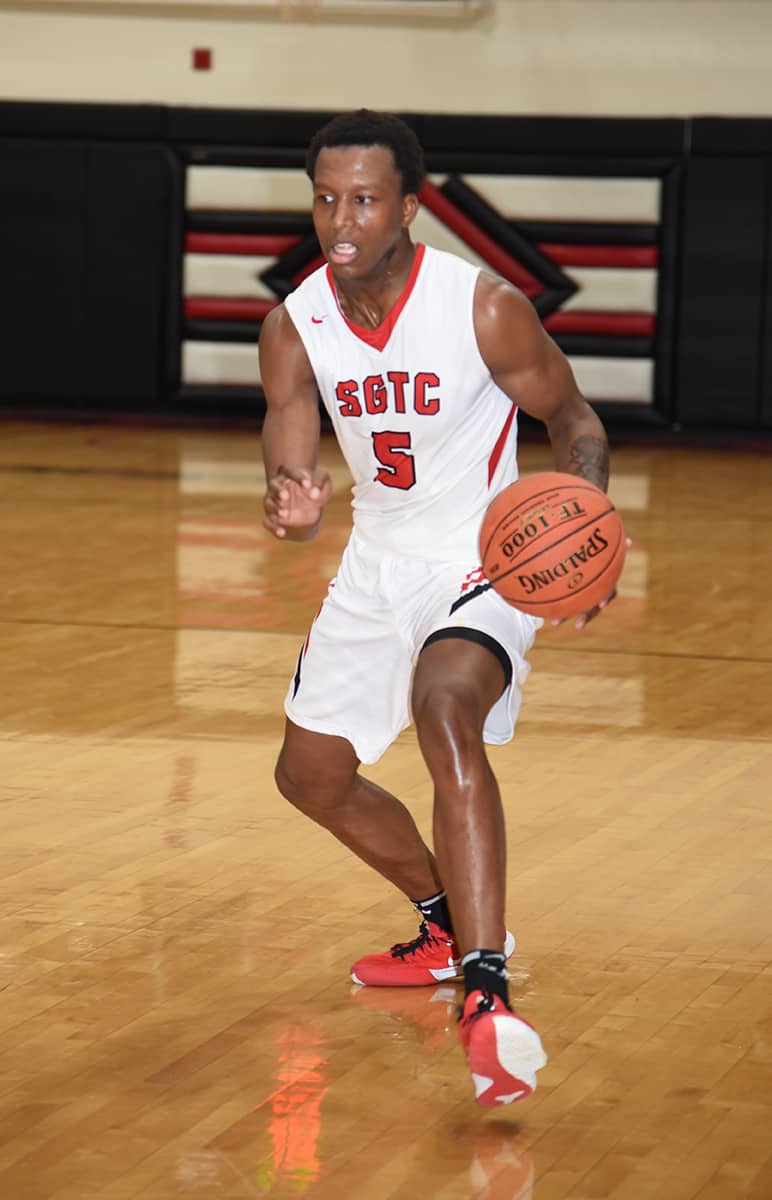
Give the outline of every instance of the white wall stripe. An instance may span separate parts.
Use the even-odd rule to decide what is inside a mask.
[[[257,345],[252,343],[226,343],[185,341],[182,348],[182,380],[184,384],[224,384],[256,386],[260,384],[260,377]]]
[[[465,182],[485,199],[503,216],[509,219],[536,220],[574,220],[658,223],[660,218],[660,181],[656,179],[633,178],[629,179],[532,176],[471,175],[465,176]]]
[[[185,296],[200,295],[240,298],[261,298],[276,299],[275,293],[257,278],[258,274],[264,271],[277,260],[273,256],[252,256],[189,254],[184,256],[183,271],[183,292]]]
[[[627,311],[655,313],[657,308],[657,271],[645,269],[571,268],[565,272],[581,289],[562,306],[563,310],[586,311]]]
[[[647,359],[620,359],[576,356],[569,359],[580,389],[587,399],[593,401],[609,401],[650,404],[653,398],[653,380],[654,362]]]
[[[311,213],[311,185],[305,173],[298,169],[232,167],[210,166],[190,166],[186,174],[186,203],[188,208],[295,211]]]

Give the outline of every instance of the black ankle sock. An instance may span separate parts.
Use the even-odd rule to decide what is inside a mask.
[[[465,997],[477,989],[497,995],[509,1006],[508,983],[509,976],[506,967],[506,957],[502,952],[486,949],[471,951],[462,958],[464,981]]]
[[[445,892],[442,891],[424,900],[415,900],[411,902],[424,919],[437,925],[445,932],[453,934],[453,928]]]

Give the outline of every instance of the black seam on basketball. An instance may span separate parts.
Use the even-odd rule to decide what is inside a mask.
[[[499,519],[491,532],[487,545],[481,555],[483,564],[488,553],[490,546],[503,523],[519,513],[522,508],[534,504],[539,498],[559,489],[554,486],[546,488],[539,492],[531,494],[528,498],[517,503],[511,508]],[[577,485],[577,490],[586,490],[592,492],[598,492],[598,488],[587,481],[582,481],[586,486]],[[598,519],[616,508],[609,500],[609,507],[594,519]],[[548,529],[537,535],[539,539],[553,530]]]
[[[502,516],[492,530],[491,535],[482,557],[484,559],[492,541],[500,526],[507,518],[518,512],[524,505],[533,503],[540,497],[559,489],[557,485],[551,485],[538,492],[530,494],[527,498],[515,503],[514,507],[508,510],[504,516]],[[503,492],[501,492],[489,502],[493,504]],[[518,480],[514,482],[523,482],[523,480]],[[588,481],[581,481],[587,484]]]
[[[537,547],[544,538],[558,529],[560,525],[554,525],[537,533],[529,543],[529,546]],[[494,529],[491,539],[499,532],[501,527],[505,521],[513,516],[518,510],[512,509],[498,522]],[[600,520],[611,512],[616,511],[615,506],[609,502],[609,507],[596,515],[587,523],[591,524],[593,520]],[[568,530],[565,536],[570,536],[572,532],[580,531],[586,527],[587,522],[584,526],[572,526],[571,530]]]
[[[528,612],[530,613],[533,608],[544,606],[551,606],[563,599],[567,598],[565,594],[558,598],[554,597],[547,597],[543,600],[535,600],[527,596]],[[597,582],[599,576],[595,576],[585,584],[577,588],[571,590],[570,595],[575,596],[579,595],[585,590]],[[621,535],[613,550],[611,558],[607,564],[607,568],[613,562],[622,543]],[[517,608],[518,604],[517,600],[507,601]]]
[[[565,533],[563,537],[551,543],[548,549],[551,550],[559,546],[562,542],[593,525],[610,513],[616,511],[612,504],[604,513],[594,517],[583,525],[573,528]],[[508,570],[497,575],[491,581],[494,588],[499,581],[507,577],[515,571],[527,566],[534,559],[546,552],[542,550],[533,554],[528,558],[519,561]]]
[[[451,639],[467,640],[488,649],[498,660],[505,674],[505,681],[503,692],[510,686],[513,678],[513,666],[510,657],[504,647],[494,638],[488,634],[475,629],[464,627],[447,627],[434,632],[427,637],[421,648],[420,654],[430,645],[440,640]]]

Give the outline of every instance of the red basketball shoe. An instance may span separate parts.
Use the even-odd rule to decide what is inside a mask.
[[[499,996],[477,990],[467,995],[459,1024],[459,1035],[472,1075],[477,1102],[486,1106],[503,1105],[529,1097],[537,1086],[536,1073],[548,1061],[538,1034],[532,1026],[509,1009]]]
[[[384,987],[405,987],[433,985],[444,980],[456,978],[461,974],[459,950],[454,937],[432,922],[423,920],[420,925],[419,936],[410,942],[396,944],[384,953],[365,956],[354,963],[350,969],[352,980],[361,985]],[[504,952],[508,958],[515,950],[515,939],[513,934],[507,930]]]

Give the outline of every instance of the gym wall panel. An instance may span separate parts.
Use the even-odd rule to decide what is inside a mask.
[[[0,139],[0,262],[3,271],[0,292],[0,336],[2,347],[2,369],[0,373],[0,395],[3,399],[51,396],[77,398],[81,393],[85,321],[85,271],[87,232],[86,200],[88,148],[86,143]]]
[[[765,286],[764,291],[765,312],[762,332],[760,424],[772,430],[772,160],[767,159],[767,212],[766,243],[764,249]]]
[[[148,144],[95,143],[89,150],[87,202],[87,266],[85,296],[85,317],[88,334],[84,344],[83,399],[108,398],[114,402],[158,403],[167,386],[163,373],[163,351],[167,319],[177,320],[177,306],[169,304],[170,255],[173,224],[175,161],[163,146]]]
[[[680,318],[676,351],[676,387],[678,419],[681,423],[753,427],[760,418],[761,357],[760,353],[765,303],[765,250],[768,227],[768,167],[765,159],[727,155],[698,155],[691,158],[686,169],[683,232]]]
[[[464,177],[466,182],[485,197],[508,220],[554,220],[658,223],[660,214],[660,184],[657,178],[618,178],[604,177],[601,189],[596,178],[571,176],[499,175],[476,173]]]
[[[667,379],[658,382],[653,340],[660,335],[658,313],[661,291],[660,238],[676,209],[663,213],[662,176],[676,161],[665,152],[684,143],[683,123],[672,121],[590,121],[459,118],[459,139],[452,145],[452,119],[413,114],[409,118],[423,142],[431,169],[412,231],[415,239],[454,253],[513,282],[532,299],[547,328],[569,356],[589,400],[645,412],[659,421]],[[214,142],[205,145],[197,139],[186,150],[187,253],[184,264],[184,346],[181,375],[187,399],[194,400],[219,384],[227,389],[255,386],[256,362],[244,355],[243,344],[257,341],[261,320],[320,260],[310,221],[311,191],[300,148]],[[246,254],[251,239],[256,247],[275,243],[283,234],[288,248],[276,249],[273,257]],[[594,152],[605,136],[614,153],[603,157]],[[645,154],[622,154],[620,147],[645,149]],[[187,112],[188,132],[194,133],[193,113]],[[540,141],[551,149],[534,153]]]
[[[256,345],[262,319],[321,260],[310,217],[310,186],[303,169],[306,140],[328,114],[322,111],[164,109],[156,106],[0,104],[0,248],[5,268],[0,310],[4,365],[0,394],[6,407],[48,401],[56,408],[261,416],[262,406]],[[530,297],[546,328],[567,355],[586,394],[611,419],[740,428],[772,428],[772,273],[769,260],[772,213],[772,120],[461,117],[408,113],[424,144],[430,171],[414,233],[418,239],[456,252],[512,281]]]
[[[0,124],[17,134],[0,140],[0,250],[3,266],[3,285],[0,289],[0,331],[3,353],[0,394],[5,402],[22,406],[49,401],[73,408],[127,402],[139,406],[158,406],[179,374],[178,352],[170,362],[169,340],[180,321],[177,277],[181,171],[176,156],[163,145],[137,141],[136,133],[157,122],[158,113],[77,112],[68,105],[48,116],[44,105],[0,106]],[[101,135],[113,125],[126,140],[106,142]],[[62,131],[58,141],[34,135],[49,127]],[[91,137],[72,137],[73,130],[92,131]]]

